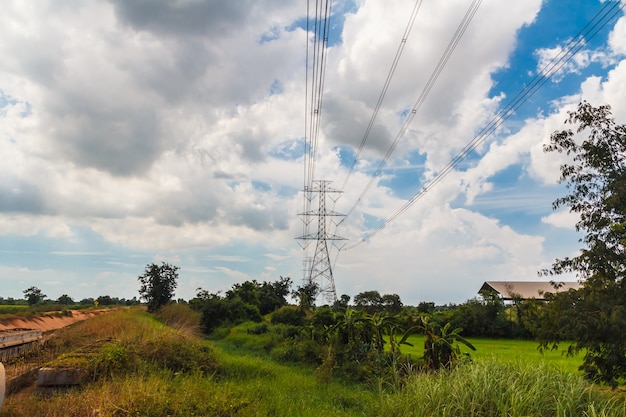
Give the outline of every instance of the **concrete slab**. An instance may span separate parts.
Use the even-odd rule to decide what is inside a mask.
[[[38,387],[68,386],[73,385],[79,385],[83,383],[85,379],[85,372],[79,368],[66,368],[44,367],[39,369],[38,373],[37,384]]]

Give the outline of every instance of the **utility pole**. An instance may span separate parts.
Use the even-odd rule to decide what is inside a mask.
[[[320,292],[323,298],[327,303],[332,304],[337,301],[337,297],[328,247],[330,241],[332,245],[336,241],[347,240],[344,238],[333,234],[329,234],[327,230],[328,221],[333,221],[332,218],[344,217],[344,215],[327,209],[326,204],[327,196],[335,202],[339,197],[333,199],[331,196],[340,194],[342,191],[329,187],[331,181],[321,180],[313,180],[310,186],[305,186],[305,197],[310,203],[317,195],[318,202],[318,206],[317,210],[308,210],[302,213],[304,225],[307,229],[312,217],[317,217],[317,232],[311,233],[307,233],[298,239],[306,241],[316,241],[316,245],[314,257],[310,262],[306,261],[305,272],[305,283],[315,282],[319,286]]]

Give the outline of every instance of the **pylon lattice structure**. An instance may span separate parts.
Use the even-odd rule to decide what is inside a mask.
[[[308,210],[301,214],[303,217],[303,221],[307,229],[313,218],[317,216],[317,231],[312,233],[306,233],[298,239],[305,241],[304,249],[307,246],[306,242],[311,241],[316,241],[315,253],[313,258],[305,262],[305,282],[314,282],[319,286],[320,294],[327,303],[331,304],[337,301],[337,297],[330,258],[329,249],[329,242],[334,245],[336,241],[342,241],[347,239],[336,235],[328,233],[328,222],[345,215],[326,209],[327,197],[334,195],[339,195],[342,191],[329,187],[331,181],[321,180],[313,180],[311,186],[305,187],[304,193],[310,204],[317,196],[318,202],[318,206],[317,210]],[[338,200],[338,197],[332,200],[334,201]]]

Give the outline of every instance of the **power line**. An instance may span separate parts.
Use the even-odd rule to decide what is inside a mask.
[[[552,77],[566,64],[592,39],[611,21],[623,10],[626,4],[619,6],[620,2],[607,2],[603,7],[566,45],[549,63],[544,66],[527,86],[515,96],[511,102],[500,111],[458,154],[417,193],[398,210],[367,236],[370,238],[398,218],[456,167],[465,158],[491,135],[510,117],[514,114],[517,109],[527,101]],[[348,250],[361,245],[365,241],[365,237],[353,245],[342,250]]]
[[[349,171],[341,188],[344,189],[351,175],[358,160],[370,133],[383,101],[395,72],[401,56],[413,26],[419,10],[421,6],[422,0],[416,0],[407,24],[390,69],[387,76],[386,80],[371,117]]]
[[[364,196],[369,190],[385,166],[387,161],[393,153],[402,137],[415,116],[425,101],[459,42],[464,34],[483,0],[473,0],[443,53],[411,110],[408,114],[400,130],[396,135],[391,145],[364,189],[354,204],[346,214],[346,219],[352,213],[361,201]]]
[[[327,56],[327,45],[330,26],[329,22],[331,14],[332,5],[332,1],[328,0],[322,1],[316,0],[313,47],[313,55],[311,87],[310,107],[308,111],[309,119],[308,130],[309,144],[307,157],[308,161],[306,177],[306,186],[310,187],[315,175],[315,165],[317,157],[317,150],[320,127],[322,108]]]

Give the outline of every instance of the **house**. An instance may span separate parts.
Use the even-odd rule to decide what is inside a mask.
[[[512,300],[516,298],[528,299],[545,300],[544,293],[555,293],[580,288],[581,284],[578,282],[555,282],[557,289],[550,281],[486,281],[482,286],[478,292],[480,294],[496,292],[503,300],[508,301]]]

